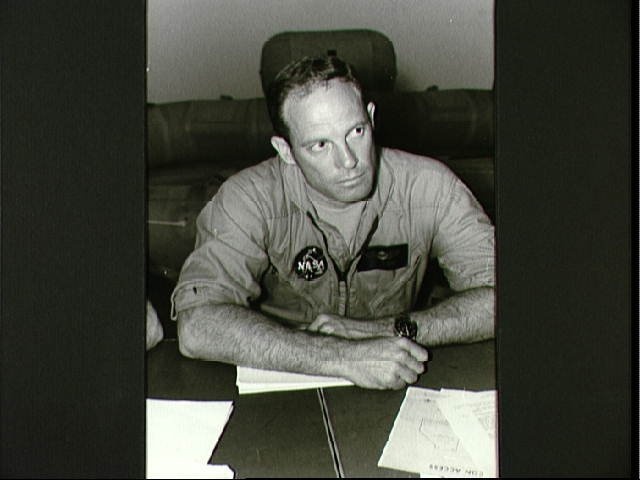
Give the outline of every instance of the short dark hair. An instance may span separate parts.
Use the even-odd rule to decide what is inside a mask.
[[[298,89],[308,89],[320,83],[326,84],[329,80],[336,79],[353,84],[360,94],[364,103],[364,94],[362,86],[353,67],[336,56],[312,57],[307,56],[290,63],[283,68],[270,83],[267,89],[266,100],[269,114],[275,133],[288,140],[290,132],[283,118],[282,107],[289,93]]]

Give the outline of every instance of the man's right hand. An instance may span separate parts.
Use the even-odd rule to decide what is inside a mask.
[[[414,383],[425,368],[424,364],[428,359],[428,353],[425,348],[406,338],[393,337],[389,338],[380,338],[357,341],[353,342],[353,348],[345,357],[342,362],[343,370],[343,376],[358,386],[373,389],[399,389],[409,384]]]

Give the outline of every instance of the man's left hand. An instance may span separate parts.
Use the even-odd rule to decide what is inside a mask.
[[[336,336],[348,339],[359,339],[394,336],[393,325],[393,319],[361,320],[356,320],[332,314],[319,314],[314,321],[305,328],[307,331]]]

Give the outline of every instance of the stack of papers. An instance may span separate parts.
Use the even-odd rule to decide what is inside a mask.
[[[234,478],[234,472],[226,465],[209,465],[208,461],[221,435],[233,409],[232,402],[183,401],[146,399],[146,478]]]
[[[247,394],[280,391],[287,391],[353,385],[350,381],[341,378],[309,375],[268,370],[257,369],[239,366],[237,369],[237,375],[236,384],[240,394]]]
[[[396,418],[388,440],[377,466],[419,473],[424,477],[459,478],[497,477],[496,390],[477,392],[445,389],[436,390],[414,387],[409,387]]]

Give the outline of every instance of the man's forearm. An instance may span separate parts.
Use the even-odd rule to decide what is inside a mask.
[[[225,304],[199,307],[184,312],[178,316],[178,337],[180,341],[180,350],[186,356],[199,359],[217,361],[239,365],[259,368],[331,375],[336,373],[328,362],[337,358],[337,343],[342,340],[333,341],[325,337],[291,329],[277,323],[260,313],[241,306]]]
[[[427,310],[411,312],[411,318],[418,324],[418,333],[417,342],[426,346],[435,346],[447,344],[470,343],[493,338],[495,333],[495,292],[493,287],[482,287],[460,292]]]
[[[428,351],[405,338],[380,338],[357,340],[343,338],[287,328],[259,313],[237,305],[209,305],[181,312],[178,316],[178,335],[181,354],[191,358],[216,361],[258,368],[321,375],[343,377],[362,387],[371,388],[399,388],[414,381],[424,369],[423,362],[428,359]]]
[[[494,337],[494,289],[490,287],[482,287],[461,292],[426,310],[410,312],[411,319],[417,323],[418,327],[416,342],[427,347],[447,344],[470,343]],[[358,339],[392,337],[396,335],[394,327],[396,316],[385,317],[373,320],[360,320],[328,314],[321,314],[308,326],[306,330],[351,339]]]

